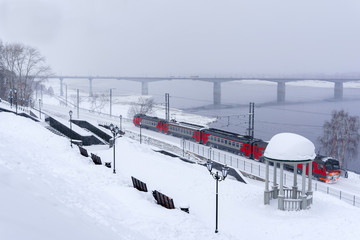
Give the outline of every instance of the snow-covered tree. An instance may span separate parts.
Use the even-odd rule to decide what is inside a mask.
[[[357,157],[358,151],[358,147],[360,139],[359,130],[360,125],[359,122],[359,117],[355,116],[351,116],[343,110],[339,111],[333,111],[331,117],[330,121],[325,121],[323,128],[323,135],[319,139],[321,146],[322,151],[327,155],[338,159],[341,166],[346,168],[349,161]]]

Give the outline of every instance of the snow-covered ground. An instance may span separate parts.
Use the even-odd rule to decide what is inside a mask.
[[[318,192],[314,192],[314,203],[309,211],[283,212],[278,210],[275,200],[268,206],[263,205],[264,183],[249,180],[249,184],[244,184],[229,178],[219,184],[219,234],[214,234],[215,220],[215,183],[204,166],[189,163],[154,152],[152,147],[146,146],[125,137],[116,141],[116,174],[104,166],[95,166],[89,158],[82,157],[77,148],[71,148],[68,139],[53,134],[39,124],[28,119],[3,112],[0,116],[0,172],[1,176],[0,199],[0,239],[10,240],[18,239],[197,239],[306,239],[327,238],[356,239],[360,233],[358,226],[360,222],[360,209]],[[177,209],[169,210],[157,205],[151,194],[137,191],[132,186],[130,176],[134,176],[147,183],[149,190],[158,190],[174,199],[176,208],[187,204],[190,208],[190,215]],[[112,161],[113,150],[105,146],[90,150],[106,161]]]

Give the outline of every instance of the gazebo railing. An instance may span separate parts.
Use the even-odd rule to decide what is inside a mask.
[[[293,192],[295,191],[288,189],[286,189],[289,194],[288,193],[288,198],[285,194],[285,197],[283,201],[283,210],[291,211],[295,211],[304,209],[308,209],[312,203],[312,195],[308,195],[307,194],[306,199],[302,199],[301,196],[301,191],[297,191],[297,193],[296,193],[298,198],[292,198],[293,196]],[[303,201],[307,201],[306,202],[305,206],[303,205]]]
[[[284,202],[284,210],[290,211],[294,211],[301,210],[302,200],[300,199],[286,199],[285,197],[283,204]]]
[[[294,191],[293,189],[284,189],[284,193],[285,199],[299,199],[301,194],[301,191],[298,190]],[[295,192],[295,195],[294,193]]]

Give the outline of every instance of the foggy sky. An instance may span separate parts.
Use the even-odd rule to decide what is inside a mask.
[[[17,42],[38,48],[56,74],[97,75],[183,75],[239,75],[245,73],[269,74],[310,73],[335,73],[360,72],[360,0],[354,0],[128,0],[0,0],[0,38],[4,43]]]

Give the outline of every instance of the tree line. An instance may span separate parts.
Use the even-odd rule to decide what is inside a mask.
[[[45,59],[36,48],[18,43],[3,43],[0,39],[0,98],[2,99],[16,101],[18,105],[27,106],[33,106],[34,102],[34,91],[43,87],[42,83],[51,73],[50,67],[46,64]],[[45,77],[39,80],[39,76]]]

